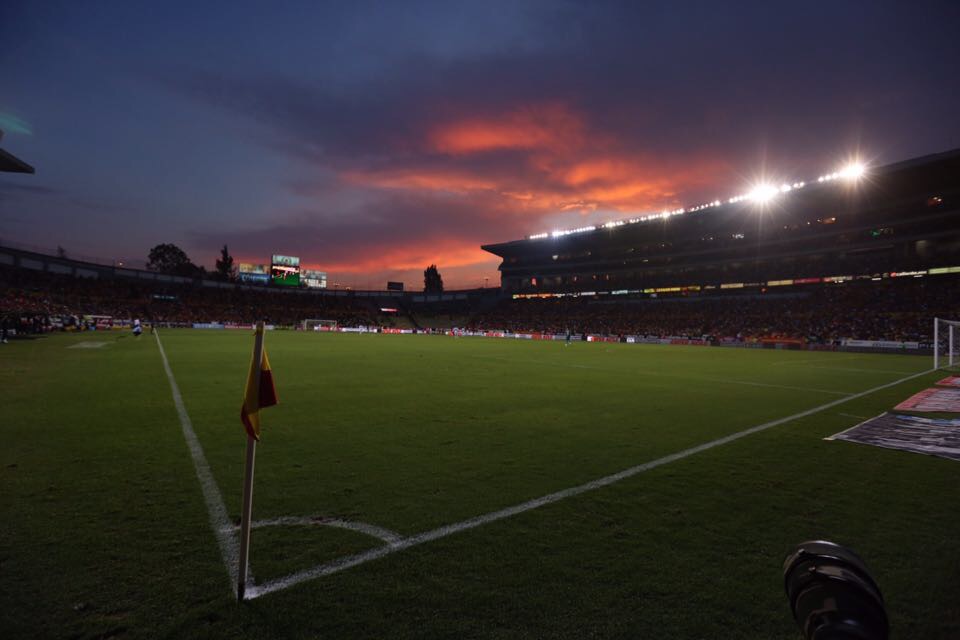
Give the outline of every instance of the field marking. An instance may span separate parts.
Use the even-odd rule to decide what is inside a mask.
[[[810,363],[817,363],[804,368],[869,373],[888,373],[902,375],[912,373],[911,371],[880,369],[848,367],[839,367],[823,365],[824,359],[806,359],[804,360],[787,360],[774,362],[770,363],[771,366],[794,365],[807,365]],[[860,355],[837,357],[832,360],[833,362],[842,361],[848,361],[864,359],[864,354]]]
[[[839,371],[843,371],[867,373],[897,374],[902,375],[910,373],[909,371],[880,369],[872,369],[845,367],[813,366],[807,368]]]
[[[384,557],[402,550],[516,515],[618,482],[644,472],[772,428],[828,409],[933,372],[933,369],[923,371],[781,418],[777,419],[662,457],[586,483],[552,493],[502,509],[401,539],[394,543],[338,559],[256,586],[247,598],[255,598],[288,588],[297,584],[325,576]]]
[[[109,342],[95,341],[81,341],[67,347],[65,348],[72,349],[98,349],[106,346]]]
[[[861,421],[842,431],[832,435],[823,438],[823,440],[828,441],[834,441],[837,437],[855,429],[860,426],[863,422],[871,419],[872,418],[858,416],[854,416],[850,414],[838,414],[860,419]],[[884,414],[879,414],[873,418],[881,417]]]
[[[233,535],[233,525],[230,519],[222,496],[192,425],[159,336],[159,331],[155,329],[154,334],[171,390],[174,402],[180,421],[184,438],[189,449],[206,504],[210,522],[217,540],[231,583],[231,590],[236,587],[238,575],[239,543],[238,538]],[[253,583],[252,568],[248,580]]]
[[[385,528],[363,522],[343,520],[335,518],[316,515],[303,517],[291,516],[283,516],[271,519],[253,521],[250,526],[254,529],[276,526],[324,526],[355,531],[381,540],[389,544],[398,543],[402,538],[401,534]],[[231,525],[226,529],[231,532],[239,530],[239,525]]]
[[[519,360],[498,356],[479,354],[473,354],[473,357],[499,360],[514,363],[519,362],[551,366],[597,370],[627,375],[640,375],[654,377],[665,377],[684,380],[698,381],[761,387],[776,388],[791,390],[813,392],[844,396],[851,396],[851,393],[834,390],[749,381],[727,378],[718,378],[706,376],[675,374],[637,370],[619,371],[605,367],[559,362],[555,363],[543,360]]]
[[[862,420],[866,420],[870,418],[867,418],[869,417],[852,414],[846,413],[838,413],[837,415],[845,417],[848,417],[857,419]]]
[[[774,384],[730,379],[718,378],[698,377],[692,379],[722,383],[737,384],[752,386],[787,389],[789,390],[808,391],[829,394],[844,396],[849,396],[853,395],[852,393],[833,390],[787,385]]]
[[[790,365],[823,362],[823,358],[818,358],[814,359],[794,360],[782,360],[769,363],[770,366]],[[864,355],[855,355],[851,356],[844,356],[835,358],[834,361],[843,360],[851,360],[862,359]],[[835,352],[826,352],[830,354]]]

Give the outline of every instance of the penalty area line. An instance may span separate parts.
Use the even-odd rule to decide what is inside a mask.
[[[624,470],[589,482],[552,493],[508,507],[397,540],[384,546],[341,558],[277,579],[258,585],[248,598],[256,598],[378,559],[396,552],[507,518],[587,492],[607,486],[656,468],[801,418],[809,416],[933,372],[932,369],[913,374],[788,416],[763,423]]]

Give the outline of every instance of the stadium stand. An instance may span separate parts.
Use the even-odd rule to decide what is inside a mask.
[[[323,318],[337,321],[340,325],[393,327],[395,323],[392,315],[381,314],[375,300],[365,298],[307,295],[295,295],[290,292],[248,287],[210,288],[192,282],[156,284],[124,279],[89,279],[60,274],[3,266],[0,270],[0,316],[53,318],[52,326],[71,325],[86,316],[102,316],[124,320],[138,317],[152,323],[187,326],[205,323],[248,323],[262,319],[272,324],[293,326],[308,318]]]
[[[532,236],[522,240],[482,247],[503,258],[501,287],[434,294],[393,291],[342,291],[289,289],[189,278],[0,247],[0,316],[22,334],[84,325],[86,317],[100,316],[123,323],[137,316],[147,322],[180,326],[247,325],[258,320],[295,329],[308,319],[335,320],[339,326],[441,331],[457,328],[481,332],[514,332],[556,335],[572,332],[602,337],[694,340],[706,344],[768,343],[779,346],[836,347],[850,341],[880,341],[930,348],[933,317],[960,318],[960,149],[875,169],[832,173],[808,184],[794,183],[756,193],[636,220]]]
[[[362,295],[297,295],[285,290],[250,287],[211,288],[194,283],[149,283],[126,279],[92,279],[0,265],[0,313],[21,335],[81,325],[85,316],[103,316],[124,323],[135,316],[151,323],[181,326],[200,324],[248,324],[262,318],[270,323],[295,328],[306,318],[335,319],[340,326],[393,328],[446,329],[456,326],[476,331],[505,331],[562,334],[568,331],[601,336],[638,336],[705,340],[709,342],[745,342],[768,341],[803,344],[834,345],[846,339],[930,343],[933,316],[960,317],[960,274],[880,278],[876,281],[825,282],[792,287],[789,293],[767,287],[745,294],[743,290],[636,296],[603,295],[524,298],[465,295],[463,299],[412,305],[409,292],[402,298],[379,298],[371,291]],[[384,303],[393,304],[400,314],[381,312]]]
[[[839,345],[844,339],[930,343],[932,339],[931,319],[936,316],[956,317],[959,311],[960,277],[890,278],[875,282],[824,283],[806,286],[792,293],[772,293],[767,289],[749,294],[739,293],[619,300],[609,296],[547,298],[505,300],[492,312],[476,316],[469,327],[478,330],[495,329],[559,334],[569,331],[607,336],[645,336],[663,338],[703,339],[709,342],[764,341],[830,345]]]
[[[951,267],[960,263],[960,149],[849,175],[829,174],[811,182],[769,186],[758,195],[747,195],[636,220],[537,235],[525,239],[482,247],[501,257],[502,287],[508,292],[526,294],[593,291],[624,291],[653,294],[656,289],[676,287],[700,291],[723,288],[758,287],[771,281],[782,284],[807,283],[817,278],[869,278],[887,274]]]

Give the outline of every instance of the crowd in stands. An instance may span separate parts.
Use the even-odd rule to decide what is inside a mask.
[[[830,345],[844,339],[930,342],[933,317],[960,318],[960,278],[953,276],[908,277],[795,287],[713,293],[667,298],[599,296],[595,298],[502,299],[498,304],[457,302],[455,307],[433,309],[427,304],[414,310],[412,319],[398,298],[390,301],[392,307],[400,307],[401,317],[380,313],[381,300],[374,297],[320,295],[258,288],[210,288],[199,284],[173,285],[120,279],[88,280],[42,272],[2,267],[0,271],[0,316],[15,321],[21,332],[43,331],[59,324],[48,322],[51,317],[78,319],[89,313],[123,319],[141,318],[145,323],[249,323],[261,319],[277,325],[298,326],[305,319],[336,320],[340,326],[394,326],[406,316],[419,328],[432,328],[431,319],[444,318],[443,325],[477,330],[661,337],[742,341],[785,339]]]
[[[348,326],[392,326],[395,320],[391,315],[381,314],[375,301],[349,296],[320,296],[298,291],[279,291],[262,288],[211,288],[196,284],[184,285],[149,283],[120,279],[103,280],[78,278],[42,272],[4,267],[0,271],[0,315],[37,315],[82,317],[86,315],[100,315],[123,319],[139,318],[148,323],[173,324],[214,323],[249,323],[259,320],[278,325],[298,325],[305,319],[335,320],[338,324]]]
[[[899,278],[890,280],[809,285],[797,291],[780,293],[769,290],[721,295],[617,300],[610,297],[526,299],[505,301],[491,312],[474,318],[470,328],[481,330],[497,329],[551,333],[580,332],[617,336],[625,335],[742,340],[787,339],[830,345],[843,339],[908,341],[929,342],[932,338],[932,318],[936,316],[951,318],[960,317],[960,280],[953,278]]]

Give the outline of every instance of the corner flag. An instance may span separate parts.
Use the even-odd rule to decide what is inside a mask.
[[[278,401],[266,350],[263,346],[264,328],[261,322],[257,324],[256,337],[254,352],[246,384],[241,412],[241,419],[248,435],[259,442],[260,436],[260,409],[276,405]],[[257,357],[258,346],[261,356],[258,363]]]
[[[238,601],[244,601],[248,573],[250,538],[252,519],[252,500],[256,445],[260,435],[260,409],[278,404],[269,361],[264,346],[264,323],[259,321],[256,325],[254,349],[244,393],[244,398],[241,410],[241,419],[247,433],[246,460],[243,491],[240,533],[240,551],[237,586]]]

